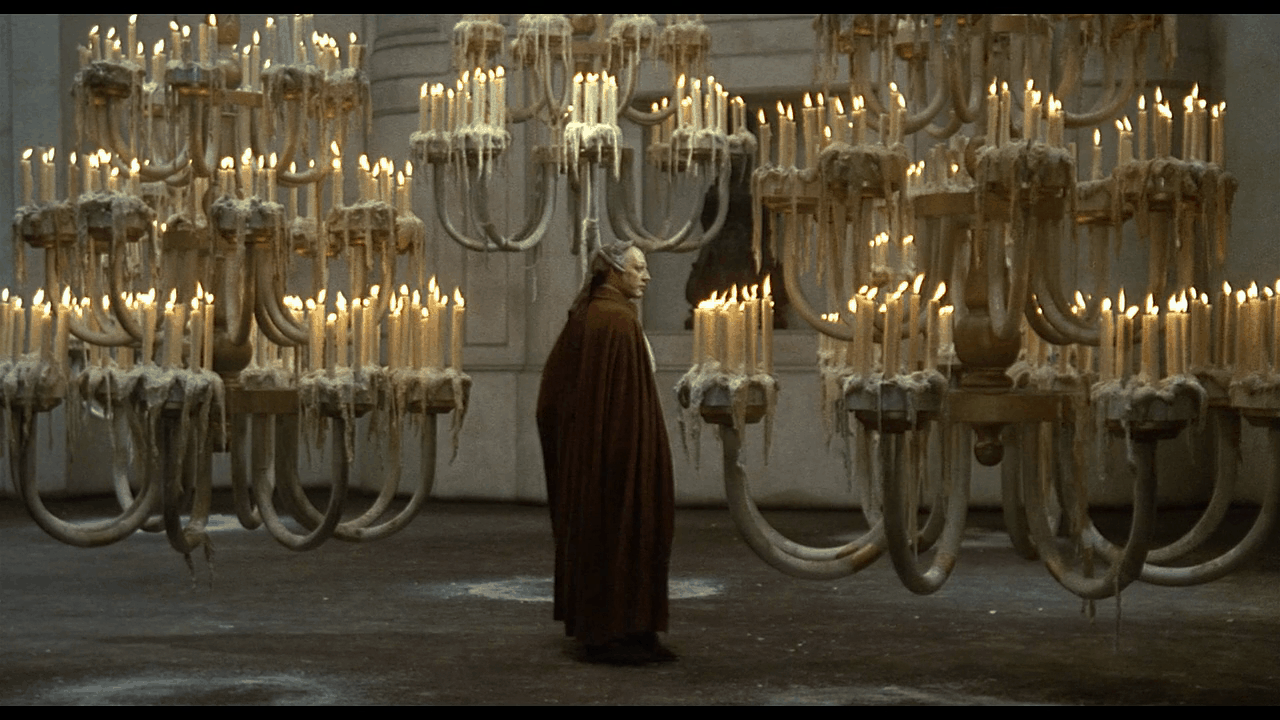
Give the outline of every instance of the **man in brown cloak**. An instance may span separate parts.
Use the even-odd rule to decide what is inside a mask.
[[[673,534],[674,493],[672,461],[654,374],[652,356],[632,301],[641,297],[650,277],[642,251],[627,243],[613,243],[593,253],[590,278],[570,309],[568,320],[547,361],[542,377],[537,412],[556,552],[554,618],[565,622],[565,633],[584,644],[588,659],[610,662],[642,662],[671,659],[675,656],[658,642],[656,632],[668,630],[668,565]]]

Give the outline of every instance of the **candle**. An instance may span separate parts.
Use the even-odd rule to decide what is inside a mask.
[[[763,296],[761,308],[762,347],[765,363],[765,373],[772,374],[774,369],[773,360],[773,311],[774,305],[771,293],[771,276],[766,276],[763,286]]]
[[[164,328],[165,336],[162,366],[169,368],[179,367],[181,363],[181,355],[184,337],[185,321],[185,304],[177,304],[176,289],[172,289],[164,309]]]
[[[924,278],[923,272],[916,277],[911,289],[911,293],[908,299],[907,330],[908,339],[907,366],[907,373],[917,371],[917,362],[923,360],[920,344],[920,338],[917,328],[920,311],[920,292]]]
[[[1100,143],[1100,130],[1095,128],[1093,136],[1093,142],[1091,158],[1091,180],[1096,181],[1102,179],[1101,150]]]
[[[759,139],[759,144],[758,167],[765,167],[770,164],[771,156],[771,146],[772,132],[771,128],[767,122],[765,113],[763,108],[758,110],[758,123],[757,132]]]
[[[344,178],[342,170],[342,163],[340,157],[335,157],[332,161],[333,172],[331,177],[332,187],[332,204],[335,209],[341,207],[345,204],[343,192]]]
[[[1137,157],[1139,161],[1145,161],[1147,158],[1147,130],[1148,124],[1146,106],[1145,95],[1140,95],[1137,102],[1138,112],[1137,139]]]
[[[1110,298],[1104,298],[1101,304],[1100,313],[1100,333],[1099,382],[1106,382],[1114,377],[1115,367],[1115,322],[1112,311]]]
[[[1215,163],[1221,167],[1225,167],[1225,150],[1223,126],[1226,102],[1215,104],[1212,110],[1211,129],[1211,153],[1210,162]]]
[[[998,140],[997,145],[1002,146],[1009,144],[1010,138],[1011,96],[1007,82],[1001,82],[1000,109],[1000,118],[998,130]]]
[[[339,290],[336,300],[335,351],[335,363],[337,368],[345,368],[349,365],[347,352],[348,330],[350,320],[347,303],[343,294]]]
[[[462,372],[462,360],[465,302],[458,288],[455,288],[451,328],[451,347],[450,364],[458,373]]]
[[[30,158],[33,152],[33,148],[28,148],[23,152],[21,161],[22,169],[23,205],[31,205],[33,202],[33,172]]]

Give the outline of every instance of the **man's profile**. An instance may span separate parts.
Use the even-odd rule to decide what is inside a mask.
[[[674,655],[658,642],[656,632],[668,630],[668,571],[673,530],[674,496],[672,463],[651,354],[632,301],[641,298],[650,277],[643,252],[629,243],[610,243],[593,252],[589,277],[570,309],[568,319],[548,359],[542,375],[537,412],[555,544],[555,618],[564,622],[566,634],[579,640],[589,659],[611,662],[640,662],[673,659]]]

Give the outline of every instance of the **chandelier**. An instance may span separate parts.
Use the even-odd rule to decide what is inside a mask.
[[[171,22],[169,35],[149,45],[138,40],[135,15],[124,29],[90,30],[74,83],[76,141],[72,151],[30,148],[22,157],[23,201],[13,221],[19,282],[24,284],[28,252],[41,257],[44,284],[31,298],[0,292],[0,388],[12,481],[37,524],[56,539],[84,548],[117,542],[141,528],[165,531],[173,548],[187,557],[202,546],[208,557],[213,452],[229,453],[235,512],[246,529],[264,525],[276,540],[293,550],[310,550],[331,537],[357,542],[387,537],[410,522],[431,492],[436,462],[437,415],[451,412],[454,453],[472,381],[463,371],[464,297],[448,294],[427,265],[427,224],[414,213],[409,189],[415,180],[431,186],[435,217],[446,235],[471,250],[517,252],[536,248],[546,236],[561,177],[569,186],[573,248],[584,268],[606,215],[614,233],[651,252],[692,250],[715,235],[725,218],[730,158],[754,151],[743,105],[705,73],[710,37],[699,16],[675,15],[662,28],[648,16],[527,15],[519,21],[505,66],[506,30],[494,15],[463,16],[454,31],[455,81],[422,86],[419,130],[409,138],[409,162],[351,156],[349,149],[372,119],[364,47],[353,33],[343,42],[314,29],[312,15],[268,17],[263,27],[242,34],[237,15],[210,15],[194,29]],[[65,406],[70,446],[91,414],[111,427],[119,516],[94,522],[65,521],[47,509],[36,484],[34,440],[42,414]],[[620,121],[652,127],[647,159],[672,177],[672,195],[691,197],[684,221],[669,235],[654,234],[635,216],[632,178],[635,153],[622,139]],[[545,142],[527,148],[527,161],[538,169],[528,221],[514,233],[498,229],[488,198],[493,177],[516,147],[509,128],[532,122]],[[366,416],[390,454],[380,492],[367,511],[342,519],[358,420]],[[332,463],[328,505],[317,508],[301,489],[298,454],[328,438]],[[642,62],[650,55],[667,63],[675,100],[641,112],[631,106]],[[407,504],[391,512],[403,471],[400,450],[416,428],[422,465]],[[702,196],[718,182],[722,204],[713,227],[701,228]]]
[[[1220,282],[1236,180],[1224,170],[1225,102],[1209,106],[1194,88],[1177,111],[1159,89],[1147,96],[1143,69],[1154,51],[1168,68],[1174,56],[1175,19],[1160,15],[857,15],[819,15],[815,24],[825,93],[758,111],[752,252],[758,264],[764,243],[780,259],[792,307],[818,333],[824,424],[841,438],[870,531],[842,547],[811,547],[776,532],[754,505],[739,454],[745,424],[768,418],[774,404],[767,299],[735,287],[696,308],[693,366],[677,385],[686,432],[696,437],[701,421],[718,425],[727,495],[735,522],[748,545],[769,565],[800,578],[835,578],[862,571],[887,551],[900,581],[916,594],[940,589],[956,565],[968,503],[971,446],[979,463],[1002,466],[1003,511],[1013,546],[1027,559],[1041,558],[1060,584],[1089,602],[1118,594],[1133,580],[1185,586],[1223,577],[1261,545],[1274,523],[1280,480],[1271,476],[1256,522],[1234,548],[1204,563],[1185,560],[1217,528],[1231,500],[1241,419],[1274,430],[1278,403],[1276,288],[1211,291]],[[1210,433],[1220,459],[1212,499],[1196,526],[1169,546],[1153,547],[1157,445],[1190,427]],[[1120,547],[1099,534],[1088,515],[1087,479],[1105,471],[1110,438],[1124,442],[1133,479],[1133,515],[1129,537]],[[1126,297],[1110,260],[1120,245],[1136,241],[1149,257],[1144,290]],[[1089,61],[1103,70],[1097,97],[1082,98],[1082,71]],[[1116,163],[1104,173],[1101,134],[1116,134]],[[818,287],[826,312],[807,295],[808,287]],[[1174,116],[1181,120],[1181,144],[1174,141]]]

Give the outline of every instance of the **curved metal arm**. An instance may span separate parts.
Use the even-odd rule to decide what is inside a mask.
[[[424,418],[421,440],[421,478],[408,502],[395,516],[381,523],[374,524],[385,512],[392,501],[399,486],[401,463],[394,462],[372,506],[358,517],[338,524],[332,535],[341,541],[360,542],[382,539],[400,531],[419,514],[424,503],[430,496],[436,475],[437,453],[437,414],[430,413]],[[297,480],[295,471],[292,476],[276,477],[288,486],[283,491],[299,523],[311,530],[323,523],[324,516],[310,501]],[[297,457],[297,419],[293,416],[279,416],[277,420],[277,443],[284,437],[284,443],[278,452]]]
[[[1213,559],[1188,567],[1164,567],[1148,562],[1142,565],[1139,579],[1150,584],[1172,587],[1183,587],[1212,581],[1221,578],[1237,569],[1270,538],[1280,503],[1280,471],[1273,470],[1265,489],[1257,517],[1247,533],[1236,545]],[[1088,543],[1111,561],[1115,562],[1121,551],[1098,532],[1091,522],[1085,526],[1084,536]],[[1273,461],[1280,460],[1280,429],[1273,425],[1267,431],[1268,445]],[[1198,524],[1179,542],[1185,545],[1207,538],[1209,534]],[[1228,447],[1225,452],[1234,455],[1234,450]],[[1220,436],[1219,445],[1220,451],[1224,444]],[[1215,499],[1218,493],[1215,487]]]
[[[100,547],[120,541],[137,531],[147,520],[160,502],[161,485],[150,472],[144,474],[144,487],[119,516],[106,520],[83,523],[69,522],[58,517],[48,510],[40,496],[36,468],[35,440],[38,434],[39,415],[29,408],[16,406],[9,408],[14,417],[10,426],[16,435],[9,458],[11,475],[18,487],[22,501],[38,526],[56,540],[75,547],[87,548]],[[122,469],[118,467],[114,469],[118,483]]]
[[[141,341],[143,336],[141,325],[129,310],[124,300],[123,284],[124,259],[125,253],[121,252],[113,233],[111,249],[109,280],[109,287],[112,300],[110,308],[121,328],[131,336],[134,341]],[[157,313],[157,321],[162,320]]]
[[[903,434],[881,434],[881,482],[885,506],[884,521],[886,541],[896,574],[907,588],[917,594],[931,594],[941,588],[953,570],[957,559],[967,514],[971,466],[963,447],[956,448],[966,436],[962,425],[944,429],[941,471],[948,488],[945,494],[946,510],[946,523],[943,529],[939,547],[929,568],[923,572],[919,569],[905,520],[908,513],[915,514],[916,508],[907,504],[904,495],[906,480],[902,458]],[[961,462],[953,464],[953,458],[958,455]],[[928,443],[927,434],[919,442]],[[963,477],[957,480],[957,469]]]
[[[83,341],[102,347],[111,347],[131,345],[135,342],[134,338],[112,322],[110,330],[98,331],[77,318],[75,313],[69,308],[56,303],[56,312],[68,312],[68,328],[70,333]],[[46,288],[54,297],[61,297],[63,287],[58,275],[55,250],[50,248],[46,250],[45,264]],[[91,312],[101,314],[94,297],[90,296]]]
[[[1064,126],[1068,128],[1089,127],[1116,116],[1132,96],[1136,81],[1138,63],[1145,62],[1145,58],[1133,53],[1133,65],[1125,75],[1119,86],[1120,90],[1100,101],[1093,110],[1085,113],[1075,113],[1064,110]],[[1113,62],[1110,53],[1106,53],[1107,70],[1111,70]],[[1117,85],[1108,82],[1104,85],[1115,89]]]
[[[1073,340],[1058,332],[1056,328],[1047,321],[1042,313],[1038,311],[1037,297],[1033,295],[1029,297],[1023,314],[1032,330],[1040,337],[1051,344],[1060,345],[1072,344]]]
[[[882,549],[879,539],[883,529],[878,525],[854,543],[837,548],[807,548],[787,540],[770,527],[760,514],[750,496],[748,480],[739,458],[741,443],[738,431],[729,425],[722,427],[720,435],[722,447],[726,493],[733,518],[740,533],[750,548],[769,565],[788,575],[809,579],[833,579],[847,576],[866,568],[880,556]],[[777,540],[785,540],[791,552],[785,551],[775,544]]]
[[[945,51],[947,58],[944,64],[950,68],[950,72],[945,72],[945,78],[950,84],[950,93],[952,109],[956,117],[963,123],[970,123],[976,120],[980,110],[984,107],[981,101],[982,96],[983,78],[978,75],[979,71],[974,71],[971,76],[967,94],[963,77],[964,73],[961,64],[955,57],[956,48],[949,44]]]
[[[161,418],[159,471],[162,476],[157,480],[162,487],[163,521],[166,535],[172,548],[185,556],[204,545],[208,554],[210,546],[206,528],[211,506],[211,458],[206,448],[195,448],[196,433],[182,436],[187,427],[187,419]],[[185,485],[190,485],[193,499],[188,522],[184,526],[181,517]],[[149,461],[148,466],[155,470],[157,463]]]
[[[1041,468],[1039,473],[1024,472],[1022,480],[1023,496],[1026,502],[1027,517],[1032,537],[1039,553],[1051,575],[1064,587],[1081,598],[1095,600],[1108,598],[1121,591],[1140,575],[1148,551],[1154,524],[1156,497],[1155,451],[1157,442],[1134,439],[1132,451],[1136,461],[1137,476],[1134,482],[1134,507],[1129,536],[1125,546],[1102,577],[1086,577],[1069,567],[1062,555],[1046,515],[1047,506],[1040,480],[1042,474],[1048,472],[1049,468]]]
[[[472,198],[472,205],[477,223],[488,239],[504,251],[521,252],[532,248],[541,242],[553,216],[556,185],[554,177],[557,168],[551,163],[545,163],[536,183],[524,226],[520,231],[510,238],[503,237],[490,217],[489,208],[489,189],[487,180],[483,174],[478,178]]]
[[[257,262],[255,268],[257,275],[257,296],[254,300],[255,312],[259,309],[265,313],[271,324],[287,341],[281,344],[275,339],[271,339],[278,344],[293,345],[309,345],[310,341],[309,329],[299,325],[285,312],[280,298],[276,296],[273,286],[273,268],[268,262]]]
[[[220,119],[213,122],[212,135],[210,144],[206,147],[205,142],[206,126],[210,124],[206,115],[205,109],[198,104],[192,104],[187,111],[194,114],[189,125],[188,144],[193,170],[198,177],[213,177],[213,169],[217,164],[218,160],[216,156],[221,144],[221,125]]]
[[[1019,314],[1011,309],[1024,307],[1028,298],[1031,267],[1030,259],[1032,254],[1027,246],[1033,243],[1027,239],[1017,239],[1013,244],[1014,254],[1010,263],[1013,279],[1011,284],[1006,278],[1005,245],[1002,234],[987,231],[986,265],[988,284],[988,309],[991,320],[991,331],[1000,339],[1009,340],[1019,332]]]
[[[460,232],[454,225],[448,214],[446,190],[447,186],[444,176],[445,167],[443,163],[435,163],[433,167],[433,187],[435,199],[436,214],[444,230],[453,240],[467,249],[479,252],[486,252],[503,249],[498,245],[475,239]]]
[[[296,455],[284,450],[296,451],[296,444],[286,448],[283,443],[277,447],[270,415],[254,414],[251,421],[253,440],[251,455],[254,495],[265,526],[276,541],[290,550],[303,551],[316,548],[331,536],[341,517],[341,511],[349,482],[349,466],[346,448],[346,420],[335,417],[331,431],[334,475],[328,504],[322,523],[306,535],[296,534],[284,525],[275,508],[272,497],[276,476],[287,477],[296,473]]]
[[[651,126],[663,121],[672,116],[679,107],[678,103],[669,104],[667,108],[658,110],[657,112],[638,110],[631,106],[637,82],[637,67],[633,64],[626,67],[625,91],[619,104],[622,116],[642,126]]]
[[[933,96],[928,104],[920,113],[911,115],[904,119],[903,128],[903,135],[910,135],[916,133],[930,123],[946,104],[949,94],[949,85],[946,81],[944,64],[940,58],[934,60],[937,77]]]
[[[714,238],[722,228],[726,218],[729,205],[731,173],[731,159],[726,153],[717,172],[717,210],[712,225],[700,234],[693,232],[699,227],[703,203],[692,203],[686,220],[670,238],[662,238],[647,231],[636,213],[634,206],[634,180],[631,171],[631,155],[624,155],[622,172],[618,178],[606,175],[607,212],[611,226],[616,236],[637,244],[645,253],[664,252],[685,252],[697,249],[704,243]],[[709,175],[705,183],[701,183],[695,197],[704,198],[712,181]]]
[[[1066,311],[1066,301],[1059,290],[1055,295],[1054,284],[1045,279],[1046,268],[1043,266],[1032,270],[1033,289],[1038,306],[1044,313],[1043,317],[1048,324],[1058,335],[1066,338],[1069,342],[1097,346],[1101,341],[1100,323],[1084,321]]]
[[[260,526],[262,522],[261,515],[254,503],[246,466],[247,459],[245,451],[248,443],[248,417],[241,412],[229,416],[230,430],[229,444],[231,481],[233,492],[233,502],[238,519],[244,528],[252,530]]]
[[[853,328],[847,325],[834,323],[821,319],[810,304],[799,281],[799,263],[798,252],[790,232],[783,232],[784,258],[783,264],[784,278],[791,307],[815,330],[827,336],[840,340],[849,341],[854,338]],[[784,221],[789,223],[798,221],[793,216],[784,215]]]

